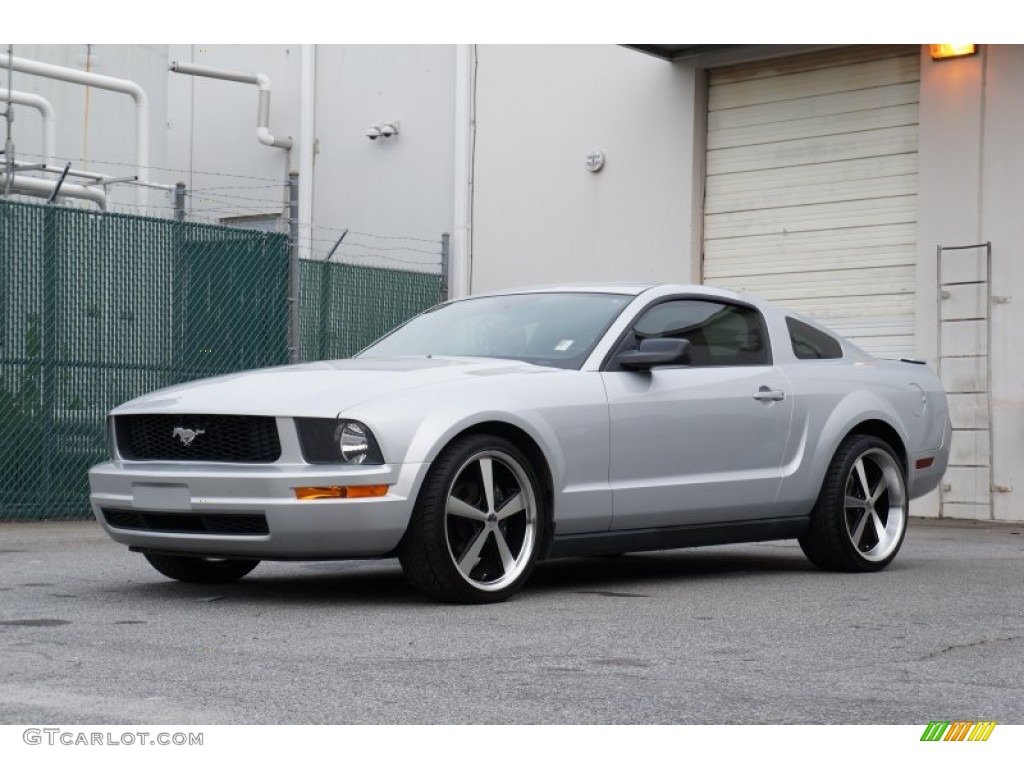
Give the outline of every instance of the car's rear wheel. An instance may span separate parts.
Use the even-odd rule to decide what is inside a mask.
[[[887,566],[895,557],[905,537],[909,505],[904,468],[890,446],[878,437],[854,434],[846,438],[837,451],[829,467],[817,502],[812,512],[810,526],[799,541],[804,552],[813,563],[822,569],[852,572],[877,571]]]
[[[160,573],[172,579],[185,582],[208,584],[233,582],[245,576],[259,564],[259,560],[228,559],[191,557],[150,553],[145,553],[145,558]]]
[[[436,459],[424,483],[399,553],[403,569],[414,586],[438,600],[463,603],[489,603],[504,600],[520,589],[535,565],[544,529],[544,508],[537,473],[525,455],[512,442],[494,435],[471,435],[453,442]]]

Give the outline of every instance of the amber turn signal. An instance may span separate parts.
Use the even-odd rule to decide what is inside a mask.
[[[295,495],[298,500],[362,498],[378,497],[386,495],[389,485],[368,485],[366,486],[337,486],[315,487],[298,487],[294,488]]]

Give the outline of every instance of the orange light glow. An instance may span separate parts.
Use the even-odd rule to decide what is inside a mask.
[[[380,497],[386,495],[389,485],[369,485],[367,486],[347,486],[307,487],[298,487],[294,489],[295,495],[298,500],[332,499],[346,499]]]
[[[977,45],[973,44],[930,44],[930,51],[933,60],[945,59],[958,57],[969,56],[977,53]]]

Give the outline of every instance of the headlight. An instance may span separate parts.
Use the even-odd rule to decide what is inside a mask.
[[[357,421],[349,420],[306,418],[295,418],[301,448],[304,459],[310,464],[336,464],[375,465],[384,463],[379,447],[370,430],[363,424]]]

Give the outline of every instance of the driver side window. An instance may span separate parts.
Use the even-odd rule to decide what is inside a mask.
[[[637,345],[644,338],[680,338],[690,341],[690,365],[696,366],[768,365],[771,361],[767,332],[760,314],[756,309],[741,305],[702,299],[674,299],[657,304],[646,311],[635,323],[632,330],[632,344]]]

